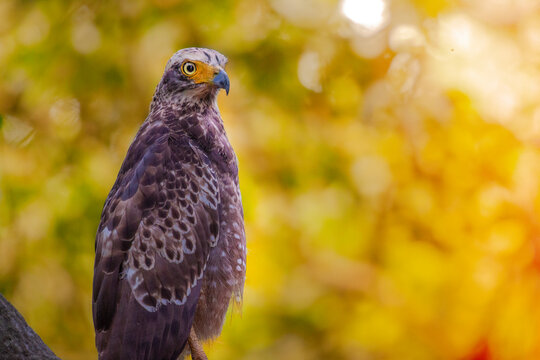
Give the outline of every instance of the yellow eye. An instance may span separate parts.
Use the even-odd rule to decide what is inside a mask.
[[[197,69],[196,64],[195,64],[192,62],[185,62],[182,66],[182,71],[185,75],[189,76],[193,75],[196,71]]]

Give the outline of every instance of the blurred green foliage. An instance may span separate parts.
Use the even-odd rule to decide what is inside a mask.
[[[228,56],[231,93],[218,99],[227,130],[239,157],[248,242],[248,272],[242,316],[232,310],[221,337],[207,346],[210,359],[531,359],[540,357],[540,257],[540,194],[540,92],[537,84],[540,55],[540,11],[533,1],[500,1],[496,7],[488,1],[356,1],[356,5],[386,4],[385,12],[354,23],[369,7],[347,14],[342,2],[321,0],[180,1],[176,0],[44,1],[0,1],[0,203],[0,290],[20,311],[51,348],[63,359],[94,359],[91,295],[94,238],[102,206],[133,136],[146,116],[150,99],[168,58],[178,49],[190,46],[213,47]]]

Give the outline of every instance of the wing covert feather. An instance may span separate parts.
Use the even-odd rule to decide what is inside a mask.
[[[136,359],[173,358],[181,352],[189,333],[200,289],[200,280],[204,272],[210,250],[217,242],[220,222],[218,208],[220,202],[217,179],[206,156],[186,140],[179,140],[170,137],[160,128],[144,133],[144,126],[129,150],[116,182],[105,204],[96,240],[96,253],[93,298],[93,315],[97,334],[96,343],[100,352],[115,352],[117,358]],[[141,350],[136,352],[127,348]]]

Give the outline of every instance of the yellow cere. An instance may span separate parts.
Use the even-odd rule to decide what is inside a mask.
[[[200,61],[194,60],[187,60],[182,63],[181,67],[183,74],[187,76],[192,79],[196,83],[203,83],[212,82],[213,78],[219,71],[219,69]],[[194,64],[196,68],[194,72],[190,74],[186,65],[189,63]]]

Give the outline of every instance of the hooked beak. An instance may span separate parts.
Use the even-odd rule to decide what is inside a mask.
[[[215,75],[212,81],[213,84],[219,88],[221,88],[225,90],[228,96],[230,84],[228,75],[227,74],[224,70],[220,70],[218,74]]]

